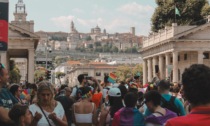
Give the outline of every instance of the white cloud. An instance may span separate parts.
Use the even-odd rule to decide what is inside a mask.
[[[73,16],[61,16],[59,17],[55,17],[51,18],[51,21],[58,27],[60,27],[65,28],[70,26],[70,22],[76,18]]]
[[[138,16],[137,15],[139,16],[150,15],[152,15],[150,14],[154,12],[154,8],[152,6],[146,5],[142,5],[138,4],[135,2],[127,4],[126,4],[118,8],[117,10],[121,12],[126,14]]]

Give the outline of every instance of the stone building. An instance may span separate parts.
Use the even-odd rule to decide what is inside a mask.
[[[0,52],[0,59],[1,63],[5,64],[8,70],[9,68],[9,60],[12,58],[20,58],[27,59],[27,63],[23,65],[25,65],[25,70],[27,70],[27,74],[24,75],[27,82],[34,83],[34,54],[38,44],[39,38],[39,36],[34,33],[34,21],[27,21],[26,16],[27,18],[27,14],[25,5],[23,2],[23,0],[18,0],[17,4],[15,6],[14,19],[9,25],[9,32],[8,39],[9,37],[8,44],[8,50],[5,52]]]
[[[156,69],[159,69],[158,76],[162,79],[168,79],[172,82],[181,82],[182,79],[181,76],[185,68],[186,68],[193,64],[204,64],[210,67],[209,51],[210,53],[210,24],[208,19],[208,23],[198,26],[179,26],[175,23],[172,24],[172,27],[166,27],[158,32],[159,33],[154,33],[149,36],[143,40],[143,47],[141,52],[143,60],[143,83],[151,82],[154,77],[156,77],[157,73]]]

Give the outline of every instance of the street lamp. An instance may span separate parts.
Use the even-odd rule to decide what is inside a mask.
[[[48,48],[48,42],[51,37],[47,37],[49,36],[47,35],[46,34],[47,40],[45,44],[45,48],[46,58],[45,56],[46,60],[45,58],[46,62],[46,68],[47,70],[48,60],[48,51],[51,52],[52,51],[51,48]]]

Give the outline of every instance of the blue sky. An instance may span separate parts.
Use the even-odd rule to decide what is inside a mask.
[[[54,32],[58,31],[69,32],[70,30],[70,23],[72,19],[75,24],[76,29],[80,32],[86,33],[89,32],[91,28],[96,27],[97,23],[102,30],[105,29],[107,30],[107,33],[114,33],[118,32],[121,33],[130,31],[130,27],[136,27],[136,35],[148,35],[150,28],[151,21],[150,20],[156,6],[155,0],[23,0],[26,6],[26,10],[28,14],[27,20],[34,20],[35,24],[35,31],[43,30],[44,31]],[[15,9],[15,5],[18,0],[9,0],[10,4],[9,17],[9,21],[14,20],[13,13]]]

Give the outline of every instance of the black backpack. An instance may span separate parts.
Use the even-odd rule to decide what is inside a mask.
[[[163,98],[165,97],[161,97],[161,103],[162,101],[161,107],[166,108],[174,112],[179,116],[180,116],[180,111],[179,110],[174,103],[175,99],[174,95],[173,97],[172,95],[169,101],[167,101]]]
[[[82,93],[80,89],[79,89],[77,85],[74,87],[76,87],[76,91],[75,102],[77,102],[80,98],[81,100]]]

